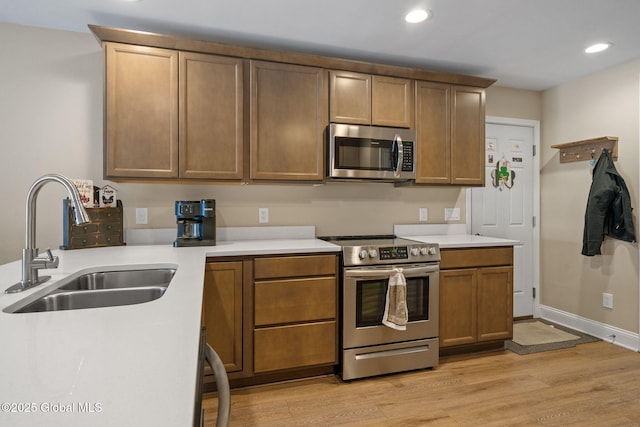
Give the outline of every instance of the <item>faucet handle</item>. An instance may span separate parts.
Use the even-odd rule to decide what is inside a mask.
[[[51,249],[46,249],[44,256],[38,256],[32,260],[32,268],[39,269],[57,268],[59,264],[59,260],[58,257],[52,255]]]
[[[53,262],[54,260],[54,256],[53,256],[51,251],[50,248],[47,248],[46,251],[46,256],[48,260],[48,261]]]

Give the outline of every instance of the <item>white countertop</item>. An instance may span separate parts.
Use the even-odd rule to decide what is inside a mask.
[[[21,279],[20,261],[0,266],[0,310],[30,295],[44,293],[65,277],[80,270],[96,267],[169,264],[177,266],[176,274],[164,295],[155,301],[134,305],[81,310],[15,314],[0,312],[0,337],[2,341],[0,358],[0,426],[190,426],[193,416],[205,257],[321,252],[338,252],[338,246],[316,239],[284,239],[279,240],[248,240],[236,242],[219,242],[217,246],[173,248],[169,245],[112,247],[53,252],[60,257],[59,269],[40,272],[52,276],[51,280],[30,290],[16,294],[5,294],[4,290]]]
[[[435,243],[439,244],[440,248],[459,248],[480,247],[503,246],[514,246],[522,244],[517,240],[491,237],[469,234],[469,229],[466,224],[398,224],[394,226],[394,233],[398,236],[426,243]]]
[[[441,249],[452,248],[487,247],[502,246],[513,246],[521,244],[517,240],[497,238],[482,236],[467,234],[455,234],[451,235],[418,235],[400,236],[402,237],[426,243],[437,243]]]

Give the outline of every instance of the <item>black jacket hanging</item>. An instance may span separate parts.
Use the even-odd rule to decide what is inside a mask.
[[[602,153],[593,170],[593,178],[586,207],[582,254],[588,256],[601,254],[601,246],[605,234],[613,238],[630,242],[635,242],[635,235],[632,217],[632,210],[629,193],[623,178],[619,175],[606,148]]]

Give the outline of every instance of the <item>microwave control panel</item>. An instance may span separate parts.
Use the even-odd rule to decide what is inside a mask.
[[[403,144],[403,156],[401,170],[404,172],[413,172],[414,168],[413,142],[407,141],[403,141],[402,146]]]

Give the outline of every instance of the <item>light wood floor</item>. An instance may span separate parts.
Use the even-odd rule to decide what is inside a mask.
[[[328,426],[342,425],[351,426],[518,426],[541,425],[578,426],[640,426],[640,354],[605,342],[595,342],[572,348],[522,356],[506,351],[441,360],[440,366],[435,369],[352,381],[345,383],[332,376],[279,384],[232,390],[231,426],[298,426],[305,425]],[[215,426],[217,402],[215,394],[205,395],[205,425]]]

